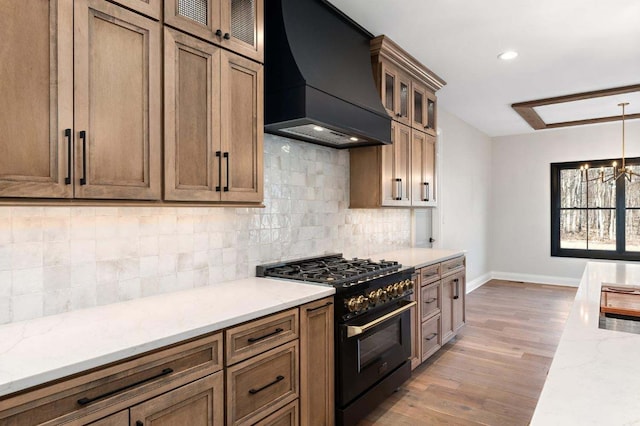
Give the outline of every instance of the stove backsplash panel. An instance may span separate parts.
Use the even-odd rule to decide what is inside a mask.
[[[255,275],[255,265],[331,252],[341,252],[348,256],[364,257],[373,253],[407,247],[410,243],[410,211],[406,209],[348,210],[349,152],[305,143],[271,135],[265,135],[265,208],[87,207],[0,207],[0,324],[29,319],[62,312],[206,285]]]

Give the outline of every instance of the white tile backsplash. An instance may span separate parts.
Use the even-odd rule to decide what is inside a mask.
[[[347,257],[361,256],[410,246],[410,211],[406,209],[348,209],[349,171],[349,151],[332,149],[265,134],[265,208],[119,207],[0,207],[0,324],[167,292],[207,285],[254,275],[256,264],[342,251]]]

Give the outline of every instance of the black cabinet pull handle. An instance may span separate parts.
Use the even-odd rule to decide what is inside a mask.
[[[423,201],[427,201],[428,203],[430,196],[429,184],[428,182],[424,182],[423,184],[424,190],[424,196]]]
[[[222,33],[221,29],[217,29],[215,33],[216,36],[221,37],[222,37],[223,33]]]
[[[396,113],[396,115],[395,113],[396,117],[400,117],[403,115],[400,113]]]
[[[65,130],[65,136],[67,139],[68,144],[67,155],[67,175],[65,178],[65,185],[67,185],[71,184],[71,168],[72,160],[71,156],[72,146],[72,132],[70,128],[66,129]]]
[[[218,172],[219,170],[218,177],[218,184],[216,187],[216,192],[220,192],[221,191],[222,169],[221,170],[222,164],[222,152],[220,151],[216,151],[216,154],[215,154],[218,159],[218,165],[219,167]]]
[[[433,332],[435,333],[431,333],[429,336],[425,337],[425,340],[429,341],[436,337],[437,335],[437,333]]]
[[[253,395],[256,394],[265,389],[285,379],[285,377],[279,374],[273,382],[267,384],[257,389],[251,389],[250,388],[249,393]]]
[[[223,155],[225,157],[226,161],[226,185],[223,189],[224,192],[228,192],[229,190],[229,154],[228,152],[224,152]]]
[[[315,311],[329,306],[333,304],[333,302],[327,302],[327,303],[321,306],[313,308],[307,308],[306,311],[309,312]]]
[[[250,343],[254,343],[258,341],[262,340],[280,333],[285,330],[281,329],[283,328],[276,328],[275,331],[259,337],[248,338],[247,341]]]
[[[230,33],[226,32],[228,33],[225,33],[223,37],[225,40],[229,40],[230,38]]]
[[[136,420],[136,426],[144,426],[144,423],[142,421],[138,420],[137,422]]]
[[[457,278],[452,281],[455,282],[455,294],[453,297],[453,299],[458,299],[459,297],[459,279]]]
[[[396,200],[402,200],[402,180],[401,178],[397,178],[395,179],[396,185]]]
[[[82,406],[89,404],[96,401],[116,394],[130,389],[138,386],[147,382],[152,381],[156,379],[169,374],[175,371],[171,368],[164,368],[160,373],[148,378],[139,381],[115,390],[100,395],[93,398],[89,398],[85,397],[78,400],[77,399],[77,403]]]
[[[82,130],[84,131],[80,131],[79,136],[82,141],[82,176],[80,180],[80,185],[86,185],[87,182],[86,177],[86,131]]]
[[[437,299],[435,298],[429,298],[431,299],[427,299],[425,302],[426,304],[430,304],[434,302]]]

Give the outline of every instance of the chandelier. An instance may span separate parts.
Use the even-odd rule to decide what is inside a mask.
[[[581,176],[588,182],[599,180],[602,183],[604,183],[617,180],[624,177],[629,181],[631,181],[632,177],[636,176],[640,177],[640,174],[634,172],[631,167],[626,165],[625,154],[625,107],[630,104],[627,102],[617,104],[622,108],[622,156],[620,169],[618,166],[618,161],[612,161],[613,172],[610,176],[606,176],[604,167],[601,167],[597,176],[591,179],[588,179],[588,173],[589,165],[587,164],[580,166]]]

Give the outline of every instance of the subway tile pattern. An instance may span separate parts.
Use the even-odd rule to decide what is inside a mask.
[[[410,211],[406,209],[348,209],[349,151],[332,149],[265,134],[265,208],[117,207],[0,207],[0,324],[163,293],[192,288],[254,275],[257,264],[340,251],[351,258],[410,246]]]

